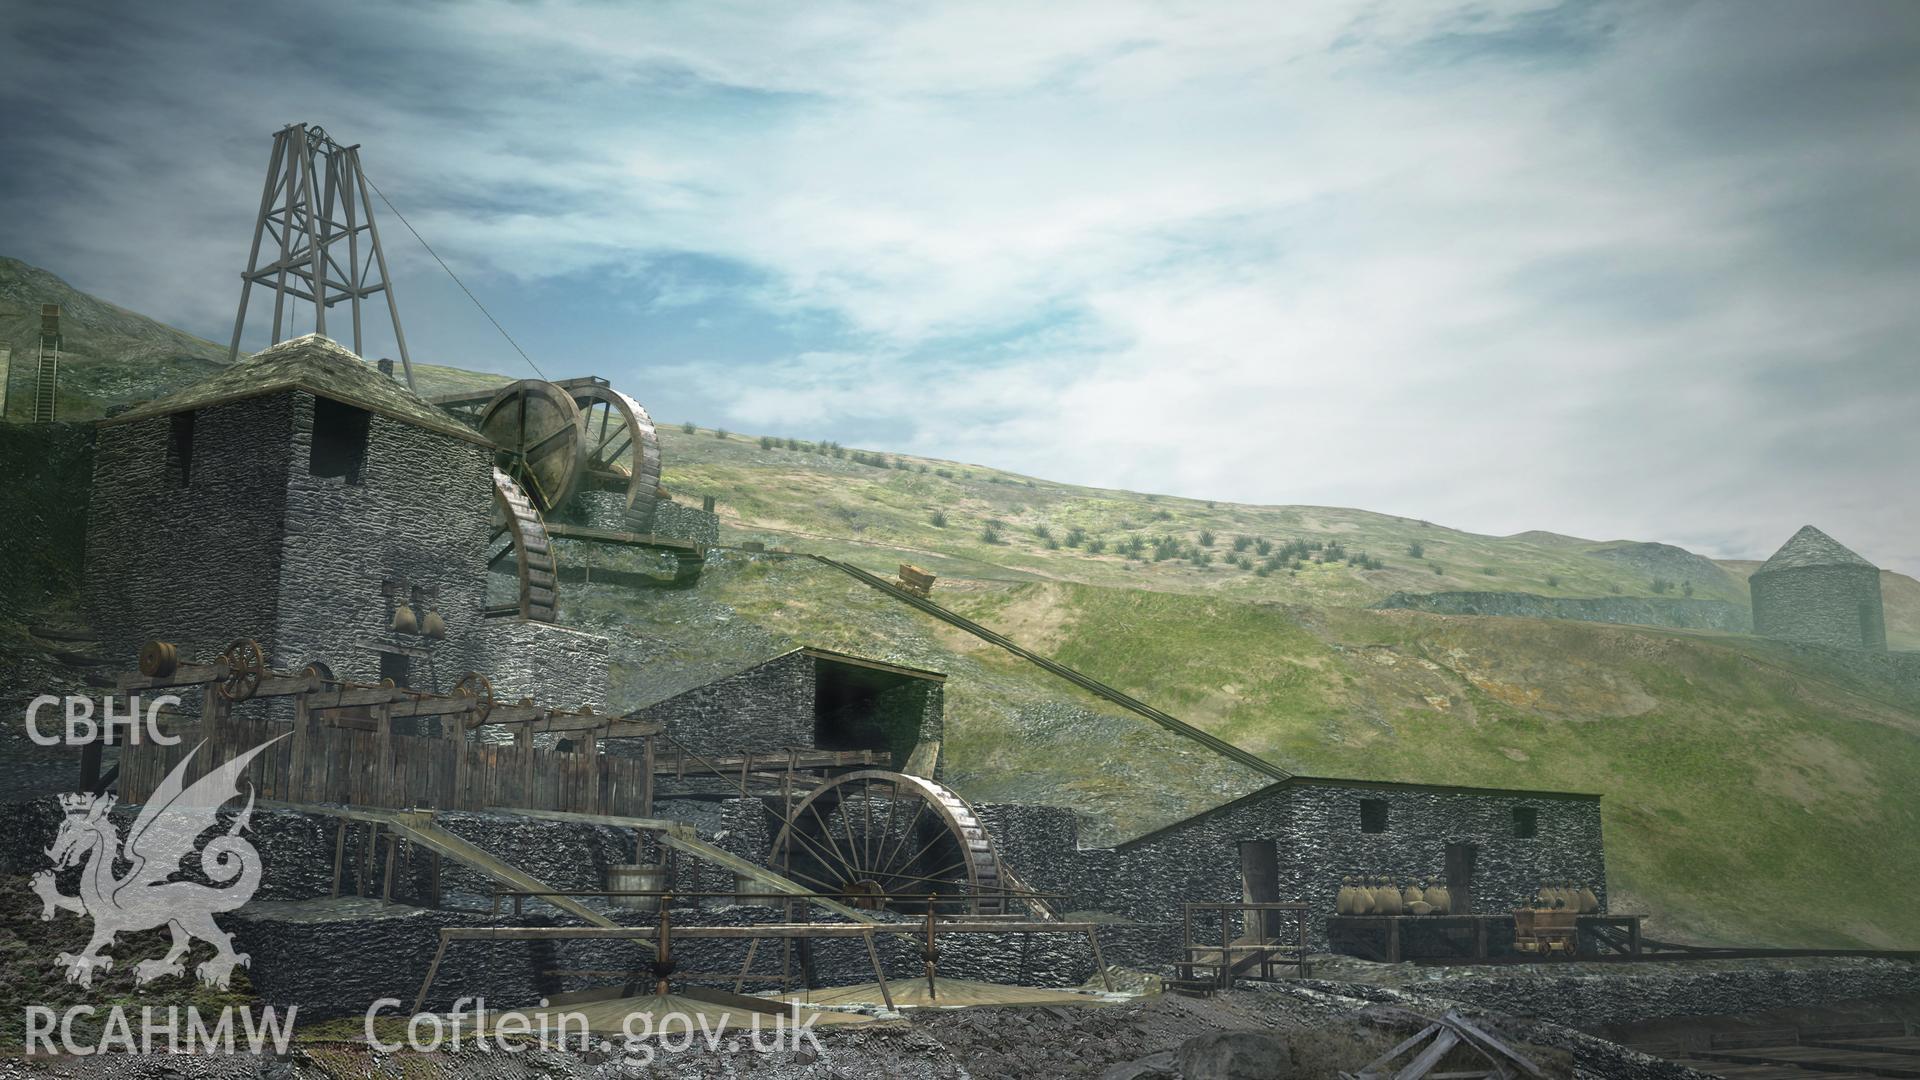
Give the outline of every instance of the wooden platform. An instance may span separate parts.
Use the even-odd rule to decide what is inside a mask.
[[[1455,958],[1463,960],[1484,960],[1511,952],[1515,921],[1511,913],[1497,914],[1328,916],[1327,929],[1334,951],[1394,964],[1406,959]],[[1628,942],[1619,952],[1636,957],[1642,955],[1640,925],[1644,915],[1603,913],[1577,916],[1576,924],[1582,931],[1602,927],[1624,929]],[[1409,931],[1433,932],[1432,936],[1456,940],[1459,946],[1452,951],[1413,950],[1406,947]],[[1597,940],[1596,935],[1582,934],[1582,940]]]
[[[988,983],[974,980],[936,977],[931,992],[925,978],[889,979],[888,986],[896,1009],[1058,1005],[1100,1006],[1112,1002],[1085,992],[1039,987]],[[787,995],[785,999],[807,1005],[860,1006],[881,1006],[883,997],[879,983],[867,983],[850,986],[816,988]]]
[[[770,999],[757,999],[764,1007],[744,1003],[726,1004],[678,994],[619,996],[617,990],[598,990],[549,998],[549,1008],[511,1011],[526,1018],[530,1030],[540,1031],[543,1019],[550,1030],[559,1030],[562,1015],[577,1014],[585,1018],[589,1031],[602,1035],[624,1036],[630,1018],[646,1014],[652,1018],[651,1025],[633,1021],[633,1030],[658,1032],[669,1017],[675,1017],[669,1029],[678,1037],[680,1023],[690,1023],[697,1033],[703,1021],[709,1030],[746,1031],[757,1023],[762,1031],[788,1027],[795,1013],[787,1002]],[[812,1009],[803,1004],[798,1008],[799,1023],[820,1027],[874,1024],[879,1018],[863,1013]],[[487,1029],[495,1029],[504,1013],[489,1015]]]

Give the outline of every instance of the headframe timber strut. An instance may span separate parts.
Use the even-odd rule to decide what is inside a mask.
[[[290,299],[313,304],[315,333],[327,335],[327,310],[343,300],[351,303],[353,352],[363,356],[361,301],[383,292],[408,388],[416,383],[357,145],[341,146],[318,125],[292,124],[276,132],[256,222],[228,359],[236,362],[253,285],[273,289],[274,305],[271,345],[282,341]],[[269,261],[262,265],[262,242],[278,247],[278,253],[268,250]]]

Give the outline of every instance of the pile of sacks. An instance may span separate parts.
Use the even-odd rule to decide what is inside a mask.
[[[1417,886],[1408,879],[1397,883],[1389,879],[1350,876],[1343,879],[1336,903],[1336,910],[1338,915],[1412,915],[1447,914],[1450,910],[1450,893],[1444,884],[1423,878]]]

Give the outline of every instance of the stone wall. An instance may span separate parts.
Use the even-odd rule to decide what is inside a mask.
[[[279,394],[210,406],[194,414],[191,461],[184,478],[170,447],[174,422],[167,416],[99,427],[90,502],[85,603],[88,617],[109,656],[123,655],[130,665],[144,641],[158,637],[179,645],[183,657],[198,659],[216,654],[236,637],[254,637],[271,649],[280,607],[280,549],[285,530],[288,476],[293,464],[290,433],[294,408],[291,395]]]
[[[1548,597],[1519,592],[1454,591],[1434,593],[1394,593],[1375,606],[1385,609],[1406,609],[1440,614],[1527,617],[1667,627],[1720,630],[1735,633],[1748,633],[1751,625],[1747,608],[1726,601],[1632,597]]]
[[[1763,636],[1814,644],[1857,649],[1885,650],[1886,638],[1879,570],[1867,565],[1819,565],[1790,567],[1755,573],[1750,580],[1755,632]]]
[[[512,618],[483,619],[473,636],[474,648],[468,659],[472,669],[488,674],[498,697],[511,701],[527,695],[544,705],[569,709],[588,704],[599,710],[608,704],[610,695],[609,644],[606,638],[567,627]]]
[[[95,426],[84,423],[21,424],[0,422],[0,475],[7,479],[0,487],[0,521],[6,522],[7,544],[6,558],[0,561],[0,618],[20,618],[53,598],[78,591],[83,572],[89,493],[92,484]]]
[[[1325,929],[1342,877],[1361,874],[1403,878],[1444,877],[1447,845],[1459,842],[1477,847],[1471,907],[1477,912],[1502,913],[1530,898],[1543,880],[1571,880],[1594,885],[1604,902],[1605,872],[1598,798],[1295,778],[1112,849],[1075,849],[1072,817],[1058,808],[994,805],[979,808],[1010,866],[1036,891],[1070,893],[1069,909],[1113,913],[1160,928],[1145,939],[1157,954],[1125,957],[1129,963],[1167,962],[1180,942],[1181,902],[1238,902],[1244,897],[1240,862],[1242,841],[1274,842],[1279,898],[1310,903],[1309,926],[1316,947],[1326,947]],[[1387,827],[1377,834],[1362,830],[1361,800],[1384,802]],[[1536,836],[1515,837],[1514,808],[1533,809]]]
[[[446,691],[469,669],[490,673],[488,661],[510,651],[490,649],[482,629],[486,546],[492,502],[491,455],[485,447],[376,415],[370,417],[366,453],[358,483],[312,474],[308,466],[312,447],[315,398],[303,391],[291,396],[291,465],[287,477],[279,582],[282,599],[274,639],[263,642],[274,665],[296,668],[315,658],[326,661],[341,679],[370,682],[382,677],[380,646],[411,653],[406,683],[416,689]],[[398,599],[382,595],[382,582],[388,578],[438,590],[416,614],[432,608],[446,621],[447,637],[438,642],[389,630]],[[547,693],[524,689],[546,703]]]
[[[681,540],[702,545],[718,544],[718,515],[665,499],[656,501],[653,510],[651,531],[662,537]]]
[[[793,652],[680,694],[642,710],[639,718],[664,723],[670,735],[680,746],[704,755],[771,751],[812,745],[815,701],[814,660],[803,653]]]

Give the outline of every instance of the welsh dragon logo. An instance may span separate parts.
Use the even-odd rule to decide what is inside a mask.
[[[189,765],[205,743],[192,749],[156,788],[133,823],[124,843],[109,815],[115,801],[112,796],[60,795],[65,817],[48,854],[54,868],[34,875],[31,886],[43,902],[42,920],[54,919],[56,908],[94,919],[92,938],[80,953],[60,953],[56,963],[67,968],[67,981],[90,988],[94,971],[110,971],[115,961],[101,951],[113,945],[117,935],[168,926],[172,945],[163,958],[142,960],[135,968],[138,985],[185,972],[185,959],[193,938],[212,944],[217,953],[195,968],[201,982],[225,989],[235,966],[248,966],[249,955],[233,951],[230,935],[220,930],[212,915],[237,909],[250,899],[261,879],[261,861],[254,846],[239,835],[248,825],[255,798],[249,784],[246,804],[226,831],[199,848],[201,872],[212,885],[172,880],[205,832],[218,827],[219,807],[240,794],[236,785],[252,759],[278,739],[269,741],[213,769],[189,786],[184,782]],[[77,896],[60,894],[53,871],[83,864]],[[125,874],[115,877],[116,861],[129,865]]]

